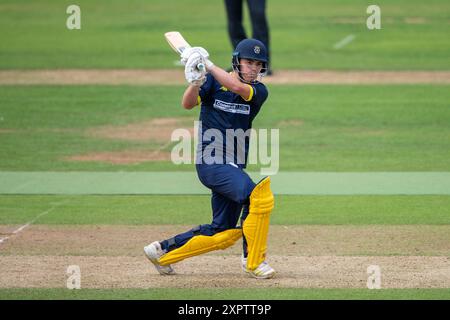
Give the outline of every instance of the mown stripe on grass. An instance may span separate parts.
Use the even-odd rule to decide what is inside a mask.
[[[132,194],[173,194],[177,195],[194,194],[209,194],[210,190],[203,186],[199,181],[196,172],[0,172],[0,193],[5,194]],[[271,176],[273,193],[281,195],[400,195],[450,195],[450,172],[280,172],[275,175]],[[263,176],[258,173],[249,173],[255,181],[260,181]]]

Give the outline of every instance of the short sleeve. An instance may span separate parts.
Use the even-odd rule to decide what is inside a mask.
[[[264,84],[260,83],[258,83],[252,85],[253,91],[253,96],[251,102],[251,113],[250,118],[252,122],[260,110],[262,105],[263,105],[266,100],[268,96],[268,91]]]
[[[251,99],[253,105],[260,107],[262,106],[262,105],[266,100],[268,96],[268,92],[266,86],[262,83],[252,84],[253,91],[253,95]]]

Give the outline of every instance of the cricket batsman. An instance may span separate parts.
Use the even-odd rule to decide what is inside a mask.
[[[191,109],[201,104],[199,134],[201,138],[197,147],[196,166],[197,173],[201,183],[211,190],[212,220],[211,224],[204,224],[165,240],[152,242],[144,248],[145,254],[161,275],[172,275],[174,271],[171,265],[184,259],[215,250],[228,248],[243,236],[243,252],[241,260],[243,270],[253,277],[260,279],[272,278],[276,271],[266,262],[267,240],[271,212],[274,206],[274,198],[270,188],[270,176],[255,184],[244,170],[247,160],[250,136],[227,139],[231,128],[237,132],[246,132],[252,127],[252,123],[268,96],[267,87],[260,81],[267,71],[268,57],[267,49],[262,42],[255,39],[245,39],[238,44],[232,56],[233,72],[229,73],[210,62],[208,51],[200,47],[187,48],[181,55],[181,61],[185,66],[185,77],[189,84],[182,98],[182,104],[185,109]],[[221,134],[222,138],[207,139],[210,131]],[[199,70],[198,65],[205,65],[204,70]],[[241,216],[240,228],[236,226]]]

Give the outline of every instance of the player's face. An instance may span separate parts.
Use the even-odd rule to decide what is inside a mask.
[[[263,62],[255,60],[246,59],[242,58],[241,60],[240,58],[240,68],[242,76],[244,80],[249,82],[254,81],[257,79],[259,73],[260,73],[263,66]]]

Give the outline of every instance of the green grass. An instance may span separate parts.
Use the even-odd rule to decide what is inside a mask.
[[[73,1],[42,0],[38,2],[22,0],[3,0],[0,9],[0,69],[67,68],[171,68],[176,57],[163,38],[164,31],[181,30],[190,43],[206,47],[217,64],[228,67],[232,51],[227,32],[225,9],[222,1],[212,1],[194,0],[190,1],[140,0],[123,1],[119,0],[80,0],[76,2],[81,7],[81,30],[67,30],[66,25],[66,9]],[[417,0],[378,1],[381,11],[381,30],[369,31],[366,27],[366,9],[370,2],[359,0],[311,0],[305,1],[282,0],[268,2],[268,16],[270,27],[273,62],[274,69],[387,69],[396,70],[413,69],[450,70],[448,33],[449,29],[450,3],[444,0],[423,1]],[[333,49],[333,45],[350,34],[355,34],[355,40],[340,50]],[[407,23],[406,18],[423,18],[423,23],[415,24]],[[250,31],[249,22],[247,17],[245,24]]]
[[[262,288],[241,289],[237,288],[229,289],[225,288],[213,289],[198,289],[194,290],[190,289],[160,288],[156,289],[82,289],[78,290],[58,289],[0,289],[0,300],[20,300],[24,299],[31,300],[67,300],[76,299],[101,300],[105,299],[109,300],[113,299],[156,300],[192,300],[196,299],[205,300],[281,300],[312,300],[316,299],[335,300],[343,300],[347,299],[358,300],[380,300],[384,299],[397,300],[446,300],[450,299],[450,289],[381,289],[377,290],[361,289],[318,289],[296,288]]]
[[[271,85],[269,99],[254,122],[254,128],[280,128],[280,170],[289,171],[450,171],[450,109],[448,105],[450,93],[446,85],[345,86],[321,85],[295,86],[279,86]],[[145,162],[134,165],[116,165],[105,163],[68,162],[61,159],[66,156],[95,152],[127,150],[154,150],[158,145],[152,141],[135,142],[87,137],[84,130],[101,125],[121,125],[148,120],[158,117],[183,117],[198,118],[199,108],[190,111],[182,110],[179,101],[185,87],[150,86],[0,86],[0,129],[9,131],[0,133],[0,171],[160,171],[193,170],[193,165],[175,165],[170,162]],[[259,171],[259,165],[248,166],[249,171]],[[164,149],[170,152],[174,144]]]
[[[211,220],[210,196],[54,196],[0,195],[0,224],[24,224],[32,220],[40,214],[54,207],[49,213],[38,219],[35,223],[40,224],[69,224],[73,225],[94,224],[126,224],[135,225],[158,224],[203,224]],[[271,219],[271,224],[286,225],[300,225],[304,224],[319,225],[388,225],[403,224],[418,225],[422,224],[433,225],[441,225],[450,224],[450,196],[277,196],[275,209]]]

